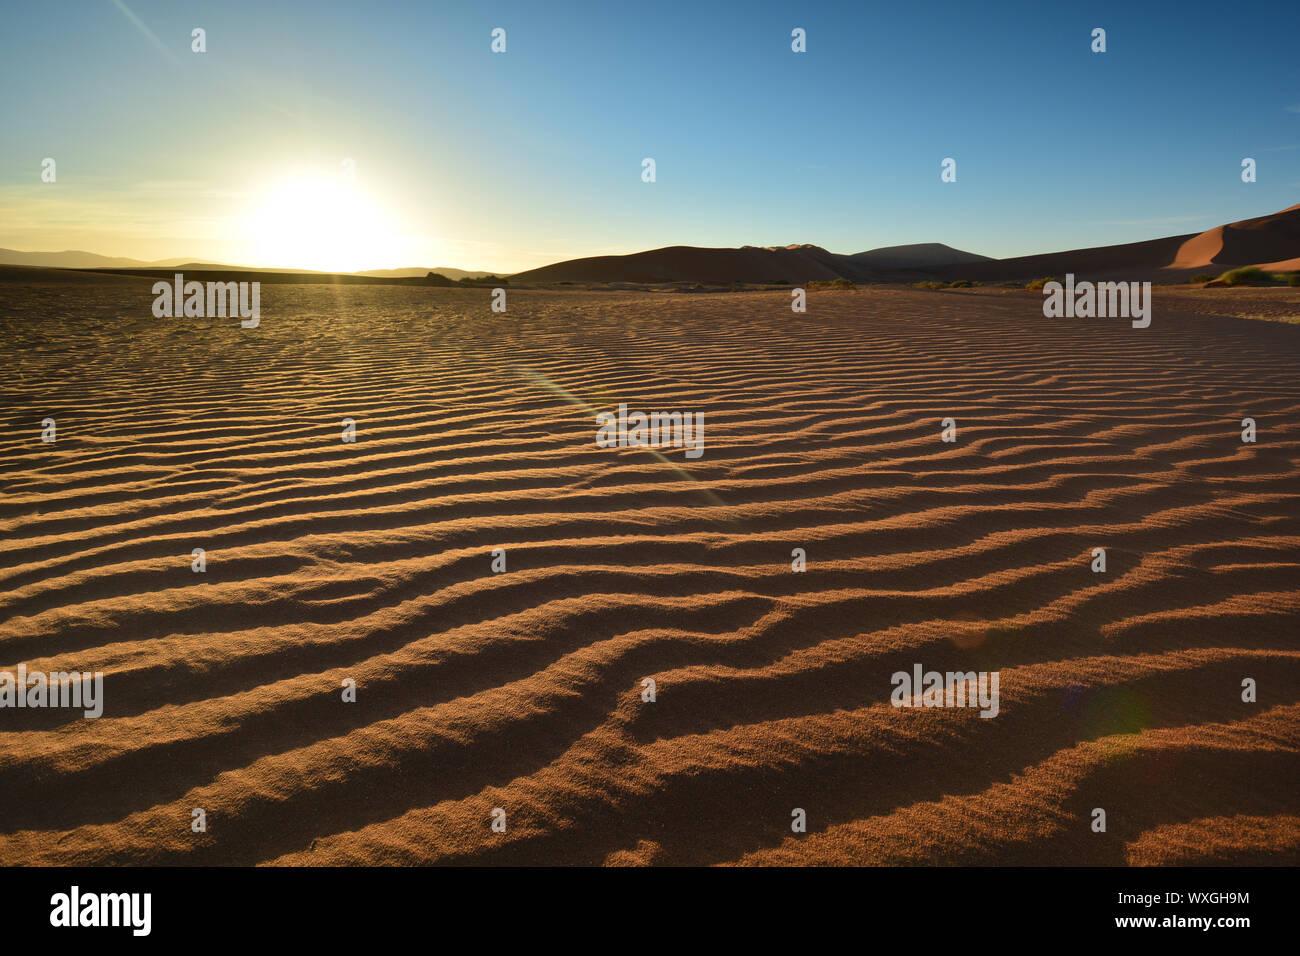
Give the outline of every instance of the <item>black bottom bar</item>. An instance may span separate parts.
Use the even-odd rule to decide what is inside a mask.
[[[806,949],[832,949],[828,932],[865,942],[961,940],[972,931],[987,939],[1053,942],[1097,937],[1146,943],[1198,937],[1227,945],[1260,928],[1278,934],[1294,921],[1284,912],[1295,871],[1281,868],[1086,869],[864,869],[611,871],[590,869],[56,869],[0,869],[9,942],[45,937],[139,944],[240,941],[374,945],[411,934],[434,947],[500,943],[515,934],[547,946],[588,939],[611,946],[698,945],[706,936],[757,937],[770,945],[778,937],[801,940]],[[119,926],[71,926],[75,885],[76,922],[116,922]]]

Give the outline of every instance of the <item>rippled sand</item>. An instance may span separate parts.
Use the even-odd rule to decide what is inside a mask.
[[[1040,295],[935,293],[888,289],[810,293],[808,315],[791,315],[788,292],[705,295],[511,291],[506,315],[490,313],[488,290],[267,285],[258,330],[229,319],[153,319],[148,280],[0,285],[0,330],[8,365],[0,377],[0,669],[104,671],[105,717],[92,721],[61,711],[0,709],[0,862],[58,864],[610,863],[1097,864],[1300,862],[1300,473],[1300,326],[1223,317],[1202,298],[1156,291],[1153,326],[1134,331],[1125,320],[1043,319]],[[594,411],[703,411],[706,454],[596,448]],[[1000,671],[1000,713],[891,707],[891,673],[925,669]],[[1278,290],[1268,315],[1300,313],[1300,293]],[[1258,443],[1241,443],[1244,416],[1258,421]],[[791,833],[791,809],[806,810],[808,833]],[[58,421],[57,443],[39,441],[45,417]],[[957,442],[940,442],[941,419],[956,420]],[[1094,547],[1107,549],[1107,573],[1090,570]],[[1245,677],[1258,681],[1258,703],[1240,700]],[[194,807],[207,811],[207,833],[190,831]],[[340,441],[342,419],[357,422],[357,442]],[[191,571],[192,549],[206,549],[206,573]],[[1107,833],[1089,828],[1096,807],[1107,810]],[[791,571],[793,548],[806,549],[807,571]],[[506,832],[490,829],[493,808],[507,811]],[[491,572],[495,548],[506,549],[507,572]],[[341,701],[344,680],[356,680],[357,702]]]

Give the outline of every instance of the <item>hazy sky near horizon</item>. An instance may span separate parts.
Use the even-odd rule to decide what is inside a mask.
[[[811,242],[845,254],[885,245],[935,241],[998,258],[1188,233],[1300,203],[1300,4],[945,2],[906,4],[783,2],[724,3],[352,2],[88,0],[9,6],[0,45],[0,248],[74,250],[145,259],[184,257],[251,265],[337,269],[442,266],[512,272],[563,259],[676,245],[729,246]],[[1107,53],[1090,52],[1092,28],[1107,29]],[[1258,182],[1241,182],[1242,158],[1258,161]],[[790,51],[794,27],[807,30],[807,53]],[[957,182],[939,180],[944,157],[957,160]],[[205,29],[207,53],[191,53],[191,30]],[[506,53],[491,53],[491,30],[506,29]],[[40,181],[45,157],[56,159],[56,182]],[[656,160],[656,183],[640,178],[645,156]]]

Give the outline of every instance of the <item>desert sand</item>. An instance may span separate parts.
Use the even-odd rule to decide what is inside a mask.
[[[45,282],[32,270],[0,287],[0,330],[8,362],[0,386],[0,669],[104,671],[105,713],[97,720],[54,710],[0,709],[0,864],[1294,864],[1300,861],[1300,647],[1300,325],[1297,290],[1160,290],[1149,330],[1119,320],[1045,319],[1032,292],[810,291],[807,315],[791,314],[788,293],[685,294],[518,291],[493,315],[488,290],[282,284],[264,288],[259,329],[228,319],[153,319],[148,278]],[[595,413],[618,405],[705,413],[705,456],[595,447]],[[1001,713],[892,707],[890,674],[913,667],[1000,672]],[[1241,442],[1245,416],[1258,421],[1258,443]],[[807,834],[791,832],[792,809],[807,811]],[[1107,832],[1091,832],[1092,809],[1107,810]],[[1258,701],[1241,701],[1242,679],[1258,681]],[[40,441],[44,418],[58,421],[57,442]],[[943,418],[956,420],[957,441],[939,441]],[[1107,549],[1106,573],[1090,570],[1095,547]],[[342,419],[356,420],[356,443],[340,440]],[[191,571],[192,549],[206,549],[206,572]],[[807,571],[792,571],[792,549],[806,549]],[[490,828],[494,807],[507,811],[505,833]],[[191,831],[193,809],[206,811],[207,832]],[[506,550],[506,572],[492,572],[493,549]],[[642,679],[656,681],[656,701],[642,702]]]

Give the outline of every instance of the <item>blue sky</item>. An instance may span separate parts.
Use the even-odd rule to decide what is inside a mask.
[[[682,244],[721,246],[812,242],[840,252],[935,240],[988,255],[1007,256],[1192,232],[1300,203],[1300,4],[1086,3],[453,3],[124,0],[55,1],[10,6],[0,47],[0,247],[50,250],[71,248],[143,258],[190,256],[254,264],[318,267],[445,266],[512,271],[566,258]],[[1241,183],[1240,162],[1247,155],[1258,161],[1258,182]],[[940,182],[940,160],[957,159],[957,183]],[[808,53],[790,52],[793,27],[807,30]],[[1092,28],[1107,29],[1107,53],[1090,52]],[[493,27],[507,30],[507,53],[489,51]],[[190,52],[192,28],[207,30],[207,53]],[[40,182],[42,158],[57,159],[57,182]],[[656,159],[657,182],[641,182],[642,158]],[[345,157],[355,164],[355,179],[336,184]]]

